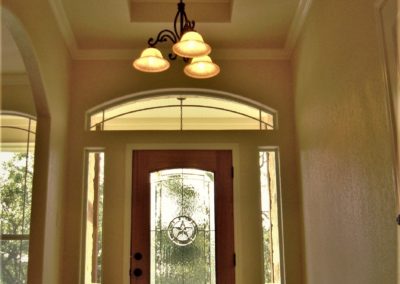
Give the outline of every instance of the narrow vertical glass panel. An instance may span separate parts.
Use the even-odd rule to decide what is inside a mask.
[[[1,265],[1,274],[0,283],[8,284],[12,284],[16,283],[20,284],[27,283],[27,272],[28,264],[29,240],[8,240],[0,239],[1,253],[0,259]]]
[[[104,153],[95,151],[87,151],[87,164],[86,199],[86,218],[85,251],[84,263],[85,263],[84,275],[85,283],[102,283],[102,241],[103,219],[104,182]]]
[[[266,284],[272,283],[277,284],[281,283],[280,247],[279,232],[279,218],[278,214],[279,210],[277,183],[277,157],[275,151],[262,151],[259,153],[260,169],[261,197],[261,210],[263,234],[264,260],[264,280]]]
[[[237,113],[231,112],[227,110],[213,109],[214,108],[194,107],[187,106],[183,108],[183,130],[222,130],[226,129],[235,130],[260,130],[260,123],[258,117],[252,118]]]
[[[166,107],[159,109],[152,109],[144,111],[140,111],[127,114],[113,119],[108,121],[104,125],[103,130],[107,131],[112,130],[117,130],[130,128],[128,129],[132,130],[180,130],[180,107]]]
[[[215,260],[216,253],[215,248],[215,218],[214,195],[214,173],[195,169],[169,169],[151,173],[150,177],[151,183],[151,226],[150,230],[151,244],[151,283],[179,284],[188,283],[216,283]]]

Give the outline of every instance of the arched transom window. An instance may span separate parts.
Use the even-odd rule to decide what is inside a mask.
[[[121,103],[101,107],[89,112],[88,127],[92,131],[135,130],[272,130],[276,128],[276,112],[255,102],[235,96],[234,98],[225,96],[210,96],[194,94],[168,94],[166,95],[139,96],[129,100],[125,100]]]

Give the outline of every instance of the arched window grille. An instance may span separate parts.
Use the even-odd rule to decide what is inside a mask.
[[[271,130],[276,129],[276,111],[275,111],[255,102],[237,96],[233,97],[221,92],[214,96],[207,95],[188,92],[187,94],[177,93],[171,93],[160,95],[144,96],[140,96],[109,105],[97,108],[89,112],[88,127],[91,131],[136,130]]]
[[[26,283],[27,279],[27,271],[29,256],[29,242],[32,190],[33,166],[35,141],[36,121],[34,117],[21,113],[0,111],[0,125],[1,129],[0,158],[0,230],[1,254],[0,271],[1,283]]]

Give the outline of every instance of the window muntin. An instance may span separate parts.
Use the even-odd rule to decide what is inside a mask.
[[[102,259],[103,259],[102,255],[103,249],[102,250],[103,215],[104,187],[104,152],[96,151],[86,151],[86,207],[85,238],[84,261],[84,283],[102,283]]]
[[[168,95],[139,99],[117,105],[109,108],[105,108],[90,115],[89,123],[89,127],[91,131],[101,130],[105,131],[114,130],[270,130],[274,129],[275,115],[270,111],[241,102],[220,98],[192,95],[183,96],[179,95],[174,96]]]
[[[261,203],[262,233],[263,231],[264,265],[264,284],[278,284],[282,283],[281,278],[281,263],[279,217],[279,196],[277,180],[277,154],[276,150],[264,150],[259,152],[260,179]]]
[[[22,114],[10,112],[0,112],[1,130],[0,157],[0,239],[0,277],[1,283],[26,283],[27,279],[27,270],[29,258],[29,241],[32,192],[33,167],[35,140],[36,122],[33,117]]]

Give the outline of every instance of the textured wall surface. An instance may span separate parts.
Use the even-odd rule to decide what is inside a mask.
[[[378,39],[374,10],[374,1],[354,0],[350,1],[314,1],[295,55],[294,66],[295,90],[295,111],[297,128],[303,198],[305,261],[305,273],[306,283],[313,284],[396,283],[396,243],[395,204],[392,173],[393,167],[390,126],[387,118],[386,97],[380,62]]]

